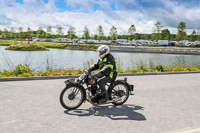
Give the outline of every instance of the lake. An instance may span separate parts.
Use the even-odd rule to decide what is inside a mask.
[[[84,65],[87,61],[91,62],[96,63],[98,59],[98,53],[95,51],[81,51],[77,50],[55,49],[50,49],[50,51],[15,51],[5,50],[6,46],[0,46],[0,70],[7,69],[13,69],[16,65],[21,64],[28,64],[34,72],[35,71],[43,71],[47,69],[45,68],[59,69],[72,68],[72,67],[76,69],[81,68],[79,69],[84,69]],[[143,53],[129,53],[115,52],[111,52],[117,60],[118,64],[118,66],[120,66],[124,69],[135,67],[136,67],[137,64],[144,63],[149,66],[150,60],[154,64],[156,65],[161,64],[167,66],[173,66],[176,64],[184,63],[187,66],[191,66],[200,63],[200,55],[179,55],[165,54]]]

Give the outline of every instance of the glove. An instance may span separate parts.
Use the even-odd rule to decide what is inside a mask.
[[[92,69],[93,68],[89,68],[88,71],[89,75],[91,73]]]
[[[98,78],[102,76],[101,73],[101,71],[99,71],[99,72],[91,74],[91,77],[94,78]]]
[[[93,79],[98,77],[98,74],[96,73],[92,73],[91,75],[91,79],[92,77]]]

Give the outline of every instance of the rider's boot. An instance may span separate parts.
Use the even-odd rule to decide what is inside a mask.
[[[102,96],[102,97],[99,101],[99,103],[106,103],[108,101],[108,97],[107,93],[103,93]]]

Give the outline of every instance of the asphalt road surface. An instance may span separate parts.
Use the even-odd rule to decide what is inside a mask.
[[[138,76],[127,76],[128,82],[135,85],[134,96],[130,96],[127,102],[121,106],[115,106],[111,104],[94,107],[89,102],[84,103],[77,110],[69,111],[62,107],[59,102],[59,96],[61,91],[65,85],[63,79],[49,80],[14,81],[6,82],[0,82],[0,133],[78,133],[154,133],[200,133],[200,74],[175,74],[171,75],[160,75]],[[125,77],[118,77],[118,79],[122,79]]]

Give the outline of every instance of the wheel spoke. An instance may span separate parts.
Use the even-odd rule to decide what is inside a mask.
[[[112,90],[111,97],[113,99],[119,99],[117,100],[113,103],[119,104],[123,104],[124,102],[125,101],[126,101],[129,95],[128,93],[128,89],[125,85],[121,84],[117,84]]]
[[[77,87],[69,87],[71,88],[67,88],[63,95],[63,99],[62,97],[63,101],[65,107],[66,105],[66,108],[75,108],[80,105],[80,104],[83,100],[83,92],[79,90],[81,89]]]
[[[75,96],[79,93],[79,89],[76,89],[75,92]]]

